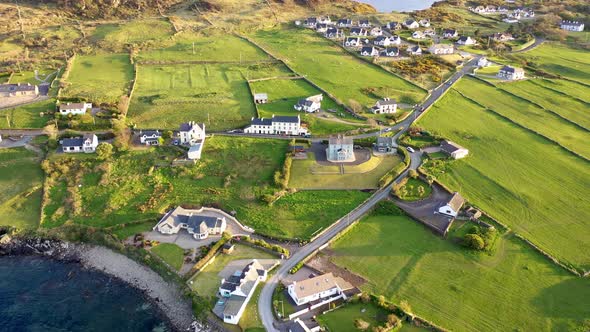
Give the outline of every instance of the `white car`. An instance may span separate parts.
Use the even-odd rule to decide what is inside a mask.
[[[415,151],[413,148],[408,146],[406,149],[407,149],[407,151],[411,152],[409,153],[414,153]]]

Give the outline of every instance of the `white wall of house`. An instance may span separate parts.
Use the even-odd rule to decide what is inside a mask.
[[[332,288],[318,293],[312,294],[306,297],[302,298],[298,298],[297,294],[296,294],[295,290],[297,286],[297,283],[293,283],[288,286],[288,293],[292,298],[298,305],[302,305],[319,299],[329,297],[333,295],[338,294],[342,291],[337,286]]]
[[[448,205],[444,205],[439,208],[438,211],[440,214],[444,214],[449,216],[456,217],[458,213],[458,211],[455,211],[452,207],[447,204]]]
[[[461,159],[467,156],[469,152],[467,149],[459,149],[451,153],[451,157],[455,159]]]
[[[92,108],[92,104],[90,103],[82,103],[83,107],[82,108],[66,109],[61,109],[60,107],[60,114],[65,115],[70,115],[68,114],[77,115],[81,115],[86,114],[87,110],[88,110]]]

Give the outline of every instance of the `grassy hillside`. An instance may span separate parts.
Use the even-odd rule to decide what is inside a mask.
[[[406,300],[411,306],[414,313],[453,331],[510,331],[522,329],[538,331],[572,331],[590,315],[590,308],[585,305],[585,298],[590,295],[590,285],[587,280],[575,277],[550,262],[522,242],[510,236],[505,236],[494,253],[489,255],[474,253],[458,245],[434,235],[426,228],[405,216],[373,215],[365,219],[333,244],[332,261],[367,279],[363,289],[385,297],[396,303]]]
[[[459,161],[452,162],[443,170],[436,171],[436,177],[452,188],[460,191],[470,201],[478,205],[491,215],[559,258],[585,270],[590,269],[590,257],[584,253],[590,250],[590,239],[588,232],[590,213],[587,208],[590,203],[590,169],[587,162],[570,154],[544,138],[518,127],[461,97],[457,92],[451,91],[433,107],[419,123],[422,127],[453,140],[470,150],[469,157]]]
[[[575,80],[590,84],[590,57],[587,50],[573,48],[557,43],[544,43],[544,44],[529,51],[518,55],[517,57],[523,60],[530,62],[533,66],[548,72]]]
[[[5,225],[14,226],[20,228],[36,228],[39,222],[43,176],[36,154],[23,148],[14,148],[10,149],[0,149],[0,186],[2,189],[0,192],[0,225]]]
[[[287,61],[295,70],[334,95],[344,103],[348,103],[351,98],[366,106],[371,106],[379,97],[391,97],[405,103],[414,104],[421,100],[427,92],[396,76],[356,58],[316,33],[308,30],[292,28],[285,28],[278,30],[257,31],[252,37],[275,55]]]

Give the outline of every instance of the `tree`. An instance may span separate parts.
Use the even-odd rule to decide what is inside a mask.
[[[386,308],[387,304],[384,296],[382,295],[380,295],[377,300],[378,305],[381,307]]]
[[[365,304],[370,302],[370,295],[367,293],[363,293],[360,295],[360,299],[362,303],[366,303]]]
[[[483,239],[480,235],[476,234],[466,234],[463,241],[465,246],[474,249],[479,250],[483,250],[485,247],[485,243]]]
[[[414,169],[410,169],[408,173],[409,176],[414,179],[418,178],[418,172]]]
[[[349,106],[352,111],[356,113],[360,113],[362,110],[363,109],[361,104],[357,101],[353,99],[349,99]]]
[[[400,320],[399,319],[395,314],[389,314],[387,317],[387,323],[390,324],[391,327],[393,327],[397,326]]]
[[[172,138],[173,134],[174,133],[170,130],[169,130],[162,132],[162,136],[164,139],[168,139]]]
[[[113,146],[109,143],[103,142],[98,145],[96,149],[96,153],[99,160],[106,160],[110,158],[112,156],[113,152]]]

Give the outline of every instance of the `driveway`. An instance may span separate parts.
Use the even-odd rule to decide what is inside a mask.
[[[33,136],[23,136],[20,138],[15,140],[11,139],[8,137],[2,136],[2,142],[0,142],[0,149],[3,148],[10,148],[21,147],[25,146],[32,140]]]

